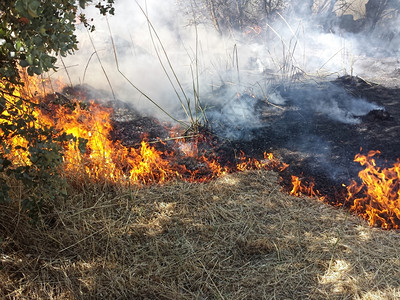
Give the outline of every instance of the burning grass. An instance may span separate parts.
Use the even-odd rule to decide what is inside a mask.
[[[351,216],[347,211],[326,205],[319,201],[289,196],[281,192],[276,173],[261,170],[230,174],[207,183],[171,182],[167,184],[144,187],[135,186],[130,189],[117,189],[92,184],[79,190],[70,190],[68,199],[55,203],[41,214],[41,228],[33,227],[23,214],[18,214],[18,207],[1,206],[0,230],[7,236],[2,245],[0,278],[1,283],[1,297],[17,299],[80,299],[84,298],[105,299],[319,299],[395,299],[399,297],[400,260],[398,252],[400,245],[398,233],[369,227],[363,220]]]
[[[53,107],[51,116],[39,115],[40,120],[76,137],[65,148],[63,172],[70,184],[65,191],[66,197],[44,203],[37,226],[33,226],[19,206],[25,192],[30,193],[11,181],[13,202],[0,208],[0,236],[5,238],[2,244],[0,279],[1,284],[0,295],[5,298],[68,299],[82,298],[195,299],[288,299],[344,299],[399,298],[399,241],[397,232],[386,232],[372,228],[346,211],[323,204],[324,198],[312,182],[306,185],[293,175],[291,194],[297,196],[307,194],[320,200],[298,198],[282,193],[277,174],[265,169],[272,169],[281,172],[289,167],[266,152],[261,160],[246,157],[242,152],[235,156],[235,161],[222,164],[216,152],[201,151],[202,137],[189,141],[175,137],[158,148],[144,141],[136,148],[124,146],[121,141],[111,141],[110,110],[92,102],[88,109],[76,104],[73,110],[67,106]],[[384,200],[397,204],[399,169],[378,169],[371,155],[356,157],[368,169],[359,173],[363,183],[349,185],[349,202],[352,210],[370,221],[370,225],[381,225],[371,221],[370,215],[382,216],[375,210],[383,212],[385,217],[397,215],[397,206],[389,209]],[[381,188],[374,188],[371,179],[390,194],[376,194]],[[149,183],[162,183],[162,185],[142,186]],[[397,228],[390,224],[382,228]],[[174,152],[170,151],[171,142],[174,146]]]
[[[354,180],[348,188],[348,198],[352,200],[353,204],[351,209],[361,215],[368,221],[370,225],[377,226],[387,229],[399,229],[400,221],[400,212],[399,208],[400,192],[400,163],[399,158],[395,164],[391,167],[382,167],[377,165],[374,156],[380,154],[380,151],[371,151],[366,155],[357,154],[354,159],[366,168],[358,173],[362,181],[359,186]]]

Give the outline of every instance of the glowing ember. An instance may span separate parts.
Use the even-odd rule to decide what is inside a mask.
[[[382,168],[376,165],[376,161],[373,157],[381,152],[378,151],[371,151],[366,155],[356,154],[354,161],[358,162],[366,168],[358,173],[362,181],[359,186],[354,180],[348,188],[348,200],[352,203],[351,210],[357,213],[369,221],[370,226],[378,226],[387,229],[395,228],[398,229],[400,225],[400,163],[399,159],[391,168]]]

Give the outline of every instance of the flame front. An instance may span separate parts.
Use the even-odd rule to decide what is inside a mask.
[[[218,158],[213,155],[199,155],[197,142],[196,138],[187,142],[184,138],[177,140],[177,152],[161,152],[147,142],[142,140],[139,148],[127,148],[119,141],[111,141],[109,137],[112,129],[111,120],[111,110],[93,102],[88,109],[83,109],[78,106],[72,112],[61,106],[52,118],[57,129],[72,135],[77,138],[66,147],[64,156],[65,170],[74,175],[83,173],[90,178],[95,180],[102,179],[110,180],[114,182],[127,182],[135,184],[161,183],[176,178],[185,180],[202,182],[231,172],[249,169],[255,169],[280,167],[284,169],[287,165],[282,164],[270,154],[264,153],[264,160],[248,159],[242,153],[236,167],[231,169],[220,165]],[[178,148],[185,158],[190,158],[196,162],[197,166],[194,170],[188,170],[185,165],[178,163]],[[82,141],[87,141],[83,148]]]
[[[236,159],[237,163],[229,166],[220,164],[220,160],[215,153],[201,154],[199,150],[199,139],[194,138],[188,140],[174,136],[170,139],[176,139],[175,151],[159,151],[143,139],[138,148],[125,147],[120,141],[112,141],[110,137],[112,129],[111,121],[112,109],[104,107],[92,101],[88,107],[81,106],[80,102],[75,100],[65,106],[50,106],[50,114],[40,110],[27,112],[38,121],[27,123],[33,128],[39,128],[43,125],[52,126],[60,133],[72,134],[74,138],[64,146],[64,172],[69,178],[84,179],[125,184],[140,184],[159,183],[178,178],[182,180],[203,182],[228,173],[253,169],[273,169],[281,172],[289,166],[281,162],[270,153],[264,153],[264,159],[259,160],[252,158],[248,158],[242,151]],[[357,154],[354,160],[366,168],[358,173],[362,184],[353,181],[347,188],[347,196],[346,201],[351,204],[351,210],[368,220],[371,226],[377,226],[387,229],[400,228],[400,163],[399,159],[391,168],[382,168],[377,166],[374,156],[381,152],[373,150],[366,155]],[[15,165],[27,165],[31,164],[28,149],[28,142],[17,135],[0,132],[7,140],[8,148],[2,148]],[[29,108],[19,98],[28,98],[31,102],[39,103],[32,95],[24,90],[16,87],[12,95],[4,94],[2,106],[12,106],[18,109],[13,111],[17,114],[26,113]],[[318,198],[323,201],[327,199],[315,188],[314,181],[303,182],[297,176],[292,176],[292,183],[293,187],[289,194],[297,196],[304,195]],[[9,114],[7,109],[3,109],[1,121],[12,123],[14,116]],[[193,167],[189,169],[186,165],[180,162],[182,157],[195,162]],[[4,83],[0,83],[1,90],[5,89]],[[34,85],[34,81],[30,80],[30,86]]]
[[[378,167],[374,158],[375,155],[380,154],[380,151],[371,151],[366,155],[356,154],[354,161],[358,162],[366,168],[358,173],[362,182],[359,186],[354,180],[348,187],[348,201],[352,202],[351,210],[359,214],[367,220],[371,226],[378,226],[387,229],[395,228],[399,230],[400,222],[400,161],[395,162],[393,167],[385,168]]]
[[[37,121],[32,123],[32,126],[39,126],[43,124],[54,127],[59,134],[64,133],[75,137],[64,145],[63,161],[64,171],[63,173],[71,179],[116,182],[124,184],[139,184],[160,183],[176,178],[189,181],[203,182],[228,173],[250,169],[272,168],[277,167],[284,169],[287,165],[282,164],[270,154],[264,153],[264,160],[246,158],[242,152],[237,159],[238,163],[233,167],[222,166],[214,153],[201,154],[198,148],[199,138],[193,138],[188,140],[171,135],[176,141],[176,150],[161,152],[144,140],[140,144],[139,148],[126,147],[119,141],[112,141],[110,137],[112,129],[111,120],[112,110],[92,101],[88,105],[84,105],[76,99],[63,105],[55,104],[50,101],[44,110],[38,109],[30,113]],[[10,136],[6,142],[13,146],[10,155],[14,164],[30,164],[27,141],[17,136]],[[39,103],[38,99],[26,92],[27,86],[36,90],[41,90],[45,82],[37,78],[26,78],[25,88],[16,88],[14,94],[9,96],[7,100],[10,105],[16,105],[20,97]],[[185,164],[180,163],[182,157],[192,160],[192,168],[188,169]],[[27,108],[21,101],[21,113],[25,112]]]
[[[325,201],[326,197],[322,195],[321,195],[320,191],[315,189],[315,183],[316,182],[312,181],[308,183],[304,183],[301,181],[299,177],[293,175],[291,176],[292,190],[290,191],[290,195],[297,196],[305,195],[311,197],[317,197],[320,201]]]

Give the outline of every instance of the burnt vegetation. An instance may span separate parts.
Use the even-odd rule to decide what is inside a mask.
[[[75,19],[81,11],[75,1],[16,0],[0,4],[0,131],[0,297],[7,299],[302,299],[397,299],[399,283],[398,232],[379,229],[400,229],[398,207],[385,208],[369,194],[369,187],[357,176],[366,164],[377,165],[377,171],[399,164],[400,132],[400,89],[377,84],[348,70],[344,76],[310,76],[296,63],[294,55],[299,43],[294,34],[287,44],[272,25],[276,20],[297,33],[287,22],[288,18],[310,19],[319,32],[348,35],[374,36],[365,53],[382,58],[400,39],[396,23],[400,7],[397,0],[323,0],[319,1],[263,0],[205,0],[177,1],[189,20],[187,25],[207,25],[223,37],[239,33],[245,43],[278,41],[284,49],[278,70],[261,69],[260,73],[268,83],[270,93],[260,97],[250,85],[233,97],[209,107],[204,103],[196,77],[197,65],[192,69],[194,105],[186,95],[180,100],[187,120],[182,128],[141,113],[130,105],[118,100],[94,102],[84,99],[99,92],[84,85],[70,86],[54,93],[42,77],[43,94],[36,94],[28,76],[55,69],[54,51],[62,56],[74,51],[77,41],[73,33]],[[230,83],[222,82],[207,98],[227,95]],[[96,5],[102,15],[114,12],[113,1],[102,1]],[[393,186],[389,196],[400,195],[398,178],[388,177]],[[362,165],[353,158],[359,153],[373,159]],[[80,18],[90,32],[96,28],[81,14]],[[75,122],[80,126],[67,135],[67,125]],[[384,182],[386,178],[370,171],[373,177]],[[397,71],[388,75],[387,80],[399,77]],[[92,1],[78,1],[82,9]],[[57,12],[56,18],[48,17],[47,11]],[[61,35],[52,35],[54,24]],[[78,131],[85,131],[85,136],[76,136]],[[362,201],[367,193],[371,202]]]
[[[326,31],[336,30],[340,28],[350,32],[358,32],[363,31],[371,33],[380,26],[384,26],[385,30],[379,29],[380,33],[389,39],[394,37],[397,33],[397,29],[390,26],[390,21],[396,18],[399,12],[400,4],[394,0],[387,0],[365,1],[329,0],[315,1],[311,0],[301,1],[279,0],[230,0],[226,1],[216,0],[193,0],[190,4],[197,17],[197,22],[206,22],[211,23],[220,34],[229,34],[231,30],[245,31],[258,26],[261,27],[267,23],[271,23],[278,18],[280,13],[286,16],[290,14],[295,14],[301,17],[314,19],[316,26],[319,26]]]

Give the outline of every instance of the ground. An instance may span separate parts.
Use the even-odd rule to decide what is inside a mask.
[[[66,198],[45,207],[38,224],[32,224],[17,205],[0,205],[0,234],[3,238],[0,257],[0,297],[7,299],[398,299],[400,295],[400,241],[398,232],[369,227],[366,221],[342,208],[327,205],[317,199],[288,196],[284,174],[263,170],[257,170],[226,175],[206,183],[190,183],[177,180],[163,185],[120,187],[113,185],[75,182]],[[279,91],[286,101],[279,109],[264,99],[258,99],[255,108],[265,126],[251,129],[251,139],[228,141],[220,137],[222,143],[214,145],[221,156],[239,148],[256,157],[269,149],[290,166],[285,173],[311,177],[329,193],[331,188],[340,188],[342,182],[356,177],[360,166],[352,161],[358,151],[382,150],[382,160],[394,161],[398,158],[399,90],[375,84],[361,78],[341,77],[334,81],[312,84],[303,82]],[[320,110],[313,110],[312,99],[329,95],[332,88],[339,104],[348,109],[348,94],[383,107],[363,116],[339,115],[350,119],[359,118],[359,122],[344,123]],[[153,124],[148,117],[133,121],[120,122],[117,132],[129,145],[140,139],[144,128],[150,128],[150,136],[168,132],[161,123]]]
[[[290,167],[282,175],[289,185],[291,175],[315,181],[317,189],[330,197],[332,203],[343,203],[345,190],[343,186],[348,184],[353,180],[358,180],[358,172],[364,168],[353,159],[357,153],[366,154],[370,151],[380,150],[380,155],[375,158],[383,166],[390,166],[399,159],[400,138],[400,89],[394,86],[398,77],[395,71],[380,77],[383,84],[378,84],[360,77],[343,76],[329,81],[318,79],[293,82],[289,85],[276,86],[274,91],[285,101],[276,106],[267,99],[259,99],[243,95],[239,98],[229,100],[222,107],[214,106],[215,113],[209,108],[210,132],[213,144],[211,150],[218,154],[219,160],[222,164],[237,159],[237,153],[243,151],[247,156],[262,159],[264,152],[272,152]],[[138,117],[133,120],[115,123],[114,137],[127,145],[138,145],[144,136],[149,140],[166,139],[170,133],[167,126],[146,117]],[[176,144],[172,142],[168,144],[155,144],[162,150],[169,147],[171,151]],[[239,119],[242,114],[246,120]]]
[[[326,205],[314,199],[292,197],[280,191],[279,177],[275,172],[261,171],[249,171],[228,175],[206,184],[174,183],[125,191],[87,190],[79,196],[58,204],[54,211],[42,217],[50,224],[39,230],[31,226],[23,216],[14,216],[9,207],[1,207],[0,229],[8,235],[2,246],[0,278],[1,284],[0,292],[2,297],[12,299],[312,299],[399,299],[400,262],[399,255],[400,240],[397,232],[368,227],[366,222],[342,209]]]

